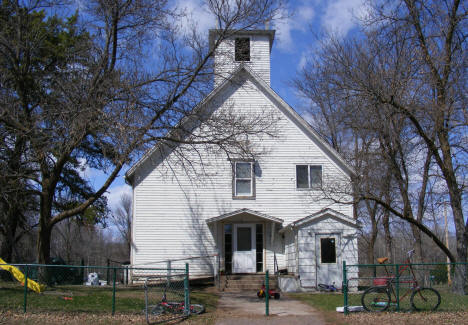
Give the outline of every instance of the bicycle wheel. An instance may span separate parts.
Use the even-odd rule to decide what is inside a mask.
[[[165,308],[167,312],[169,312],[173,314],[180,314],[184,313],[184,303],[178,302],[168,302],[164,303],[166,304]]]
[[[200,314],[204,312],[205,312],[205,307],[203,305],[197,304],[190,304],[190,313],[193,314]]]
[[[320,283],[319,285],[318,283],[318,287],[319,291],[328,291],[329,288],[328,285]]]
[[[380,312],[384,311],[389,307],[391,299],[389,292],[386,287],[371,287],[366,290],[362,295],[361,300],[362,305],[365,310],[372,312]]]
[[[165,307],[160,303],[156,305],[153,305],[149,306],[149,314],[156,315],[161,315],[165,313]]]
[[[411,296],[411,304],[414,310],[419,311],[432,311],[437,309],[440,304],[441,300],[440,294],[436,290],[432,288],[419,288],[414,291]]]

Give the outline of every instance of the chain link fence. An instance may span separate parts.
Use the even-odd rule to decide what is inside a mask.
[[[188,288],[188,281],[184,274],[172,274],[165,276],[152,276],[147,278],[144,285],[145,291],[145,312],[147,323],[157,323],[185,317],[190,315],[190,300]]]
[[[464,279],[465,286],[467,285],[468,263],[445,263],[369,264],[347,265],[343,262],[343,281],[344,313],[355,311],[369,311],[373,312],[390,311],[468,311],[468,295],[454,293],[455,280]]]
[[[106,314],[125,313],[142,315],[147,309],[148,303],[154,305],[162,301],[164,296],[174,302],[189,304],[189,275],[188,264],[183,268],[154,268],[150,267],[104,266],[43,265],[33,264],[8,264],[0,262],[0,308],[4,310],[30,312],[88,312],[96,314]],[[151,289],[145,299],[145,281]],[[157,321],[156,314],[152,321]]]

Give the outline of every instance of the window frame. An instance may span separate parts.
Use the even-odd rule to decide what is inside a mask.
[[[251,37],[247,36],[240,36],[234,38],[234,61],[237,62],[251,62]],[[237,59],[237,49],[238,47],[236,46],[237,40],[241,40],[242,39],[248,39],[248,59],[246,60]],[[239,55],[241,55],[240,53]]]
[[[231,160],[232,168],[232,199],[250,199],[252,200],[256,198],[256,194],[255,173],[255,161],[251,160],[239,159]],[[237,163],[250,163],[250,178],[237,178],[236,173],[236,167]],[[237,180],[250,180],[250,186],[251,192],[250,190],[250,195],[237,195]]]
[[[295,174],[296,172],[295,181],[295,186],[296,190],[310,191],[311,190],[317,191],[322,189],[323,181],[323,165],[317,164],[310,164],[304,163],[302,164],[298,163],[300,164],[295,164]],[[298,187],[298,166],[307,166],[307,176],[308,186],[306,187]],[[312,185],[311,174],[311,168],[314,167],[320,167],[320,183],[318,184]]]

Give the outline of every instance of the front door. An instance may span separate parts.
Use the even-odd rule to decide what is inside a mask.
[[[233,243],[233,250],[232,263],[233,273],[256,273],[256,257],[255,224],[234,224]]]
[[[341,254],[340,251],[340,236],[337,234],[317,234],[316,237],[317,279],[317,284],[331,284],[335,283],[335,286],[339,287],[341,283],[341,269],[339,263]]]

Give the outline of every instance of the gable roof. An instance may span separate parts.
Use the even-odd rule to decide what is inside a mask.
[[[279,218],[273,217],[263,213],[245,208],[243,208],[235,211],[223,214],[219,216],[207,219],[206,220],[207,224],[228,219],[235,216],[245,213],[264,219],[275,222],[281,224],[283,223],[283,220]]]
[[[335,160],[348,175],[355,175],[354,169],[341,157],[341,155],[332,147],[316,132],[312,126],[308,123],[288,104],[256,73],[246,65],[240,64],[238,68],[227,78],[210,92],[194,109],[200,109],[205,106],[223,90],[238,76],[242,73],[247,73],[260,87],[264,91],[272,97],[285,111],[289,116],[290,119],[298,126],[311,138],[315,140],[328,155],[335,159]],[[144,155],[126,172],[125,177],[126,181],[130,181],[136,170],[157,150],[158,145],[155,146],[146,151]]]
[[[352,226],[356,228],[359,228],[357,221],[333,209],[329,208],[325,208],[315,213],[305,217],[297,220],[287,225],[287,226],[280,230],[280,234],[281,233],[287,230],[299,227],[305,224],[321,218],[327,216]]]

